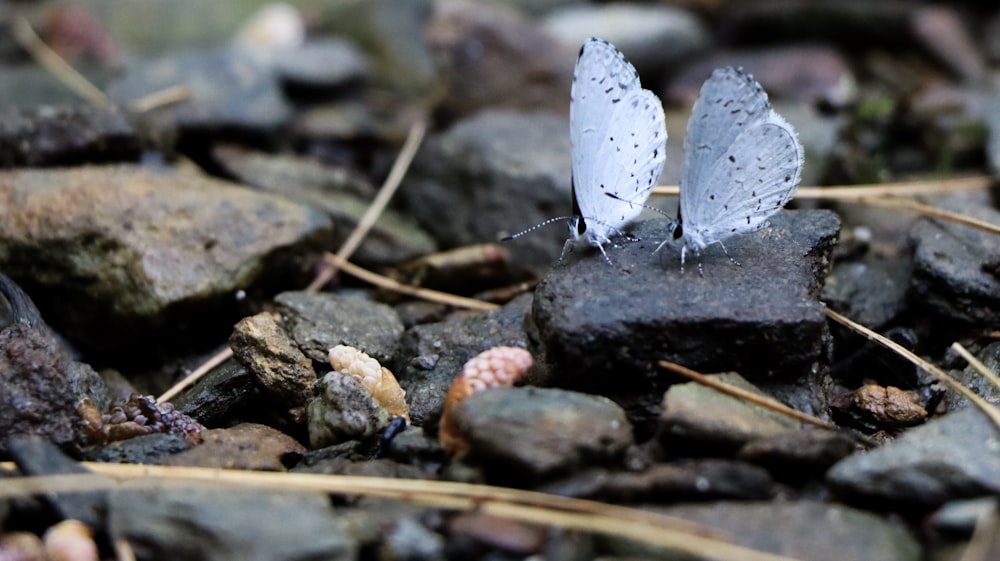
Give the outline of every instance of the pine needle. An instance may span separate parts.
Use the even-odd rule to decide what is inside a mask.
[[[13,22],[13,35],[18,42],[32,57],[37,63],[48,71],[70,90],[91,104],[100,107],[110,107],[111,102],[107,95],[76,70],[42,40],[24,17],[16,17]]]

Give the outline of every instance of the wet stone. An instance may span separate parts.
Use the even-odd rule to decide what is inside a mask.
[[[30,279],[41,303],[59,302],[58,313],[52,312],[64,334],[79,345],[110,345],[118,361],[132,353],[147,352],[156,329],[168,329],[171,344],[208,330],[229,331],[238,311],[233,293],[280,279],[283,284],[301,275],[301,257],[330,242],[331,224],[323,213],[272,195],[259,193],[189,171],[122,165],[52,170],[29,170],[0,173],[0,264],[8,275],[18,280]]]
[[[809,428],[782,432],[749,441],[739,449],[737,455],[739,459],[765,467],[779,478],[785,480],[798,480],[811,477],[820,476],[832,465],[856,451],[857,446],[853,439],[843,433],[825,430],[817,430]]]
[[[299,462],[306,452],[305,447],[289,436],[271,427],[254,423],[243,423],[224,429],[210,429],[202,432],[203,442],[198,446],[171,456],[164,462],[168,465],[205,467],[212,468],[270,471],[287,471],[287,468]]]
[[[166,458],[192,448],[192,444],[185,439],[181,434],[152,433],[114,442],[100,448],[87,451],[87,459],[99,462],[159,465],[166,463]]]
[[[493,388],[473,394],[452,411],[458,431],[469,441],[469,450],[463,461],[482,467],[490,480],[521,484],[526,480],[536,480],[567,472],[576,467],[611,462],[621,457],[632,441],[632,427],[619,407],[606,398],[555,389],[525,388]]]
[[[423,227],[437,239],[443,249],[491,241],[536,225],[547,219],[569,214],[571,205],[570,170],[570,151],[567,119],[549,113],[522,113],[510,111],[484,111],[458,123],[443,133],[427,140],[416,158],[399,194],[405,205]],[[532,266],[541,270],[548,268],[558,257],[568,233],[565,226],[554,224],[510,243],[515,264]]]
[[[634,472],[588,469],[564,479],[543,486],[537,490],[564,496],[606,501],[649,504],[656,503],[707,501],[728,499],[761,500],[772,497],[775,492],[774,482],[764,469],[744,462],[716,459],[700,459],[696,460],[685,460],[667,464],[656,464],[642,471]]]
[[[357,348],[386,366],[390,364],[399,339],[403,332],[403,326],[395,311],[389,306],[360,297],[326,293],[286,292],[275,297],[276,310],[282,315],[282,323],[303,353],[317,363],[327,364],[329,349],[338,345],[345,345]]]
[[[249,413],[256,405],[255,401],[258,397],[257,388],[254,377],[244,366],[233,358],[224,362],[171,400],[177,410],[197,420],[205,426],[215,426],[241,417]]]
[[[419,325],[408,330],[401,339],[393,370],[400,384],[406,390],[412,422],[418,426],[437,421],[450,385],[460,373],[465,362],[485,350],[499,346],[528,347],[528,337],[524,328],[525,318],[531,305],[531,295],[525,295],[515,299],[500,309],[476,315],[451,319],[442,322]]]
[[[113,493],[109,508],[109,525],[112,540],[126,540],[132,547],[137,558],[152,561],[172,561],[178,559],[211,559],[221,561],[298,561],[308,559],[353,559],[358,556],[357,545],[341,528],[328,497],[320,493],[310,494],[286,491],[224,489],[196,486],[188,488],[119,490]]]
[[[714,389],[693,382],[672,385],[664,396],[657,437],[667,453],[671,455],[687,455],[692,452],[701,453],[709,451],[731,453],[750,441],[777,435],[799,427],[799,422],[755,404],[721,393]],[[711,376],[715,380],[760,394],[759,390],[737,374],[720,374]]]
[[[121,111],[116,107],[101,108],[84,105],[74,106],[52,107],[45,106],[0,113],[0,167],[69,165],[73,164],[133,161],[138,160],[141,152],[139,139]]]
[[[910,429],[893,441],[880,448],[850,456],[833,466],[827,474],[827,483],[838,493],[851,500],[884,506],[889,504],[930,508],[950,500],[997,493],[1000,488],[1000,440],[995,427],[981,411],[965,409],[929,421],[924,425]]]
[[[326,38],[311,41],[277,59],[276,64],[280,78],[294,87],[311,90],[327,90],[345,86],[362,80],[370,72],[366,58],[353,42],[337,38]]]
[[[191,89],[191,96],[188,100],[157,109],[157,122],[169,121],[182,130],[189,129],[217,132],[228,128],[249,131],[265,132],[273,130],[286,123],[293,113],[283,95],[272,64],[243,50],[225,47],[210,50],[175,53],[156,58],[137,58],[126,64],[124,75],[109,86],[108,94],[114,100],[124,105],[148,95],[182,84]]]
[[[0,331],[0,456],[7,456],[9,438],[35,436],[45,439],[71,455],[79,455],[86,440],[78,405],[87,399],[101,411],[108,406],[109,399],[108,390],[102,379],[89,365],[74,361],[57,345],[48,332],[41,331],[23,323],[16,323]]]
[[[736,544],[797,559],[807,559],[811,561],[917,561],[922,559],[920,547],[915,538],[902,527],[873,514],[847,507],[816,502],[802,501],[786,503],[752,503],[720,502],[709,505],[681,505],[664,509],[663,513],[698,522],[722,531]]]
[[[1000,323],[1000,244],[996,244],[996,235],[966,226],[927,218],[919,218],[911,229],[911,237],[915,245],[915,264],[910,297],[922,306],[937,314],[947,318],[979,325]],[[941,208],[976,218],[1000,226],[1000,212],[982,201],[970,198],[962,200],[956,198],[941,202]]]
[[[650,220],[636,225],[631,233],[642,241],[609,248],[610,266],[594,248],[577,247],[542,280],[535,293],[533,315],[547,362],[561,386],[611,396],[634,414],[657,407],[649,400],[674,379],[656,364],[662,358],[704,372],[737,370],[750,379],[767,375],[774,379],[795,380],[828,361],[829,337],[820,293],[840,224],[835,214],[820,210],[783,211],[772,217],[770,228],[725,241],[729,254],[743,265],[733,265],[717,245],[707,248],[700,257],[705,276],[698,275],[698,257],[690,256],[684,271],[680,272],[678,243],[668,243],[658,254],[652,252],[667,234],[664,220]]]

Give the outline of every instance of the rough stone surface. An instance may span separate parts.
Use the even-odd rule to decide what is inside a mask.
[[[950,500],[997,493],[1000,488],[1000,440],[996,428],[982,412],[972,409],[965,409],[932,420],[924,425],[910,429],[897,439],[880,448],[850,456],[833,466],[827,474],[827,483],[845,497],[862,502],[874,502],[881,505],[898,504],[929,508]]]
[[[548,477],[579,466],[610,462],[620,457],[632,442],[632,427],[619,407],[606,398],[555,389],[525,388],[494,388],[473,394],[452,411],[456,426],[470,444],[465,462],[482,466],[490,478],[513,483]]]
[[[177,410],[197,420],[204,425],[213,426],[239,418],[254,407],[257,396],[257,388],[252,374],[236,360],[231,359],[221,364],[204,377],[171,400]]]
[[[96,343],[95,337],[114,342],[116,356],[127,355],[129,342],[148,350],[150,328],[169,326],[172,341],[185,332],[196,332],[212,325],[228,327],[227,322],[236,311],[232,293],[280,276],[286,282],[300,272],[293,265],[303,252],[329,242],[331,227],[328,218],[322,213],[271,195],[261,194],[191,172],[128,166],[110,166],[55,170],[30,170],[0,173],[0,264],[7,274],[49,297],[38,302],[58,305],[59,328],[76,343]]]
[[[273,66],[244,50],[223,47],[212,50],[196,51],[169,54],[158,58],[137,58],[127,63],[123,76],[109,86],[108,93],[113,100],[122,103],[129,103],[144,96],[183,84],[191,90],[190,99],[157,110],[157,118],[172,123],[182,130],[191,129],[217,131],[229,128],[257,131],[273,130],[285,123],[291,116],[291,110],[282,93]]]
[[[299,350],[295,343],[279,325],[275,315],[267,311],[245,318],[235,326],[230,342],[234,355],[253,375],[259,385],[286,408],[302,407],[312,394],[313,385],[317,379],[311,360]]]
[[[465,362],[481,352],[496,346],[526,347],[528,338],[525,332],[524,321],[531,304],[531,296],[525,295],[514,300],[500,309],[483,314],[416,326],[407,331],[401,339],[393,370],[400,384],[406,391],[410,407],[410,417],[414,424],[420,426],[430,422],[435,422],[440,414],[445,397],[452,382],[460,373]]]
[[[77,407],[82,400],[89,399],[100,411],[107,407],[109,400],[108,389],[98,374],[88,365],[71,360],[67,354],[55,344],[49,334],[22,323],[16,323],[0,331],[0,435],[0,456],[6,456],[9,439],[16,436],[36,436],[44,438],[68,453],[78,456],[86,441]]]
[[[0,114],[0,167],[21,166],[41,166],[123,161],[134,161],[139,158],[141,150],[139,139],[121,111],[116,108],[102,108],[83,105],[57,108],[43,106],[30,110],[8,111]]]
[[[390,363],[398,341],[403,332],[403,326],[395,311],[386,305],[359,297],[326,293],[286,292],[275,297],[278,312],[282,315],[283,324],[302,352],[315,362],[326,364],[329,349],[338,345],[345,345],[357,348],[387,367]]]
[[[306,449],[293,438],[271,427],[254,423],[242,423],[229,428],[207,430],[202,433],[203,441],[201,445],[168,457],[165,463],[169,465],[268,471],[286,471],[288,467],[297,463],[306,454]]]
[[[112,540],[124,539],[131,545],[137,558],[152,561],[170,561],[178,559],[232,561],[305,561],[319,559],[356,559],[358,546],[340,527],[328,497],[321,493],[309,494],[285,491],[222,489],[196,486],[165,491],[159,488],[122,490],[113,492],[109,508],[109,527]]]
[[[885,255],[875,251],[866,251],[863,256],[842,261],[836,260],[826,281],[823,293],[823,300],[832,309],[872,329],[879,330],[897,317],[905,308],[907,295],[913,268],[912,260],[905,255]]]
[[[124,440],[116,441],[100,448],[87,451],[87,459],[98,462],[161,465],[172,455],[191,449],[193,445],[180,434],[152,433]]]
[[[962,385],[968,388],[994,406],[1000,406],[1000,389],[970,365],[960,371],[950,371],[951,375]],[[989,344],[976,354],[977,358],[993,373],[1000,372],[1000,341]],[[946,388],[945,402],[950,410],[962,409],[971,406],[970,401],[953,389]]]
[[[807,559],[811,561],[917,561],[923,558],[917,540],[903,528],[873,514],[838,505],[802,501],[789,503],[747,503],[721,502],[709,505],[682,505],[665,509],[665,513],[694,521],[725,532],[734,543],[796,559]]]
[[[697,257],[692,256],[681,273],[677,244],[668,243],[658,254],[652,252],[667,234],[663,220],[640,222],[632,233],[642,241],[609,248],[610,266],[595,249],[576,248],[541,281],[535,293],[533,314],[546,360],[562,386],[613,396],[623,404],[635,395],[649,402],[651,384],[659,390],[671,379],[656,363],[663,358],[704,372],[737,370],[749,378],[766,374],[792,380],[828,361],[829,338],[823,305],[819,298],[831,248],[840,226],[835,215],[827,211],[782,211],[771,220],[771,228],[725,241],[730,256],[743,264],[737,268],[716,245],[706,249],[701,258],[705,276],[698,276]]]
[[[567,215],[571,212],[570,151],[567,119],[547,113],[524,113],[509,111],[485,111],[459,122],[443,133],[427,140],[415,160],[398,196],[421,225],[436,238],[443,249],[496,240],[500,237],[532,227],[547,219]],[[555,261],[567,237],[566,226],[554,224],[511,242],[511,250],[515,263],[545,269]]]
[[[797,480],[818,476],[835,463],[855,452],[858,446],[850,437],[843,433],[825,430],[809,429],[787,431],[749,441],[739,449],[737,457],[767,468],[779,478]]]
[[[915,245],[915,266],[910,296],[921,305],[946,318],[977,324],[995,324],[1000,322],[1000,248],[995,234],[941,220],[920,218],[910,232]],[[1000,226],[1000,212],[982,201],[972,198],[956,199],[941,202],[943,209],[965,214]]]
[[[714,389],[692,382],[670,386],[665,395],[657,437],[668,454],[684,455],[693,446],[700,448],[722,450],[731,452],[750,441],[776,435],[799,427],[799,422],[755,404],[721,393]],[[737,374],[721,374],[711,376],[716,380],[760,394],[759,390]]]
[[[687,502],[729,499],[760,500],[772,497],[775,492],[774,482],[764,469],[742,462],[714,459],[701,459],[681,461],[669,464],[656,464],[642,471],[610,471],[595,469],[584,470],[566,479],[542,486],[539,490],[560,495],[616,502],[642,503],[659,502]]]

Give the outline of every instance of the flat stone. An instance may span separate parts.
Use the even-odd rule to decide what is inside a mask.
[[[1000,489],[1000,436],[995,425],[980,411],[969,408],[940,417],[905,432],[897,439],[879,448],[850,456],[834,465],[827,473],[827,483],[838,493],[854,501],[883,505],[892,504],[930,508],[951,500],[997,493]]]
[[[910,234],[915,246],[914,257],[915,262],[911,290],[911,299],[936,314],[955,320],[981,325],[1000,323],[1000,247],[995,234],[946,221],[920,217],[915,223]],[[1000,225],[1000,213],[986,201],[971,196],[950,198],[937,203],[944,209],[968,215],[996,225]]]
[[[191,449],[193,445],[180,434],[151,433],[123,440],[116,441],[97,449],[87,451],[87,460],[99,462],[158,465],[165,463],[170,456]]]
[[[570,150],[567,119],[548,113],[525,113],[509,111],[485,111],[459,122],[443,133],[427,139],[397,195],[421,225],[436,238],[443,249],[490,241],[529,228],[553,217],[568,215],[571,211]],[[510,243],[514,264],[546,269],[556,260],[567,236],[566,226],[554,224]]]
[[[772,436],[798,428],[799,422],[755,404],[721,393],[714,389],[692,382],[672,385],[664,396],[657,437],[667,453],[673,455],[692,455],[691,448],[702,451],[706,449],[733,452],[741,446],[751,441]],[[758,389],[737,374],[712,375],[713,379],[762,395]]]
[[[315,362],[328,364],[328,350],[338,345],[352,346],[364,352],[385,366],[390,365],[404,327],[396,313],[390,306],[359,297],[325,293],[312,293],[296,291],[279,294],[275,299],[284,327],[295,341],[299,349]]]
[[[123,113],[116,107],[99,108],[87,105],[54,107],[44,106],[13,111],[9,110],[0,114],[0,167],[66,165],[88,163],[134,161],[139,159],[141,152],[140,140]]]
[[[75,343],[111,347],[118,359],[128,355],[129,342],[136,343],[135,353],[149,351],[151,330],[169,328],[171,341],[178,341],[181,334],[207,329],[228,330],[235,318],[234,293],[280,277],[283,283],[302,275],[300,257],[330,242],[331,224],[323,213],[272,195],[258,193],[193,172],[134,166],[104,166],[53,170],[28,170],[0,173],[0,264],[8,275],[22,283],[28,281],[42,303],[58,302],[58,327]]]
[[[311,559],[357,559],[359,545],[343,532],[327,494],[257,489],[217,488],[201,485],[164,491],[158,488],[120,490],[113,492],[109,507],[108,522],[111,540],[127,540],[138,558],[151,561],[165,561],[178,559],[210,559],[222,561],[300,561]]]
[[[784,480],[799,481],[809,478],[819,477],[833,464],[855,452],[858,446],[853,439],[843,433],[809,428],[782,432],[749,441],[738,450],[737,458],[765,467],[777,477]]]
[[[288,467],[296,464],[306,454],[306,448],[291,437],[271,427],[254,423],[242,423],[232,427],[202,431],[203,442],[194,448],[172,455],[163,462],[169,465],[207,467],[214,468],[271,471],[286,471]]]
[[[460,374],[464,363],[481,352],[496,346],[528,347],[528,337],[523,324],[531,304],[531,295],[525,295],[517,298],[498,310],[413,327],[402,336],[394,363],[398,365],[394,372],[400,384],[406,391],[412,422],[419,427],[438,420],[450,384]]]
[[[667,235],[664,220],[637,223],[632,234],[643,241],[608,248],[611,266],[593,248],[575,248],[537,287],[532,311],[546,359],[558,385],[616,397],[652,395],[651,385],[661,389],[673,379],[656,363],[666,359],[705,372],[737,370],[749,379],[767,374],[771,378],[794,380],[828,361],[829,338],[823,304],[819,299],[831,249],[840,227],[835,214],[821,210],[781,211],[772,218],[770,228],[725,241],[730,256],[742,263],[739,268],[729,261],[718,246],[709,247],[701,257],[705,276],[698,276],[697,257],[691,257],[684,272],[680,270],[678,245],[669,242],[657,255],[652,252]]]
[[[273,65],[243,50],[223,47],[214,49],[173,53],[154,58],[139,57],[128,62],[122,77],[109,86],[108,95],[118,103],[127,104],[148,95],[182,84],[191,89],[190,99],[157,109],[156,122],[161,126],[166,122],[172,123],[181,130],[220,131],[227,129],[262,132],[272,131],[286,123],[293,113],[283,95]]]
[[[607,398],[554,389],[524,387],[520,388],[494,388],[474,393],[453,410],[455,423],[460,433],[469,441],[469,450],[463,461],[484,467],[488,478],[510,483],[542,478],[569,471],[575,467],[609,462],[621,457],[625,450],[632,442],[631,426],[620,408]]]
[[[725,532],[732,543],[797,559],[807,559],[811,561],[917,561],[923,558],[919,543],[906,529],[877,515],[843,506],[807,501],[793,502],[754,503],[722,502],[706,505],[680,505],[663,509],[663,513],[694,521]]]
[[[323,90],[342,87],[358,82],[366,77],[370,71],[366,57],[353,42],[340,38],[333,37],[309,41],[297,49],[282,54],[275,62],[281,79],[299,88],[314,90]]]

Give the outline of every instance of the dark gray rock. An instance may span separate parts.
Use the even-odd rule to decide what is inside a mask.
[[[714,389],[692,382],[672,385],[664,396],[657,437],[667,453],[673,455],[692,455],[692,448],[697,452],[712,450],[731,453],[748,442],[776,435],[798,428],[800,423],[788,417],[749,402],[721,393]],[[763,395],[758,389],[737,374],[712,375],[715,380]]]
[[[710,37],[706,26],[691,12],[675,6],[629,2],[605,4],[580,4],[554,10],[545,17],[545,25],[563,44],[577,50],[586,38],[596,35],[615,44],[645,77],[648,73],[662,71],[686,61],[708,46]]]
[[[664,513],[697,522],[722,531],[736,544],[797,559],[807,559],[811,561],[917,561],[923,558],[919,543],[905,528],[870,513],[838,505],[802,501],[796,502],[753,503],[721,502],[709,505],[680,505],[664,509]]]
[[[359,297],[326,293],[286,292],[275,297],[277,308],[282,317],[282,323],[301,351],[314,361],[327,364],[329,349],[338,345],[352,346],[364,352],[386,367],[390,364],[404,327],[393,309],[383,304]]]
[[[566,479],[542,486],[538,490],[559,495],[615,502],[641,503],[645,504],[690,501],[706,501],[730,499],[753,500],[763,500],[771,497],[775,492],[774,482],[764,469],[742,462],[714,459],[688,460],[667,464],[656,464],[644,470],[634,472],[587,469]]]
[[[946,221],[920,217],[911,229],[911,237],[915,246],[914,258],[915,262],[911,290],[911,299],[920,306],[946,318],[979,325],[1000,323],[1000,248],[995,234]],[[955,197],[937,203],[944,209],[965,214],[1000,226],[1000,212],[984,201],[971,197]]]
[[[228,130],[264,132],[272,131],[285,124],[292,114],[290,106],[284,98],[273,65],[247,51],[226,47],[216,49],[167,54],[157,58],[138,58],[127,62],[124,74],[109,86],[108,93],[112,99],[124,105],[142,97],[182,84],[191,89],[191,95],[188,100],[157,109],[156,122],[162,126],[166,123],[183,131],[190,130],[218,132]]]
[[[44,107],[0,113],[0,167],[68,165],[86,163],[138,161],[141,151],[139,139],[121,111],[115,107],[101,108],[81,104],[80,106]]]
[[[912,260],[908,254],[888,254],[872,249],[860,256],[843,260],[836,260],[827,279],[823,292],[823,299],[830,308],[872,329],[879,330],[888,325],[905,309],[913,266]]]
[[[101,378],[89,365],[74,361],[54,342],[49,333],[38,330],[24,323],[16,323],[0,331],[0,456],[7,455],[10,438],[35,436],[47,440],[69,454],[79,455],[87,440],[78,407],[85,399],[101,410],[105,409],[110,401],[107,387]]]
[[[444,402],[445,396],[452,382],[460,373],[465,362],[481,352],[496,346],[526,347],[528,338],[524,325],[526,316],[531,305],[531,295],[525,295],[518,298],[498,310],[434,323],[415,326],[406,332],[401,339],[393,370],[400,384],[407,391],[407,399],[410,404],[410,417],[415,425],[421,426],[428,422],[436,422]]]
[[[955,380],[995,406],[1000,406],[1000,389],[970,365],[960,371],[953,370],[949,372]],[[990,371],[995,373],[1000,372],[1000,341],[989,344],[975,355]],[[950,410],[963,409],[972,405],[965,397],[949,387],[945,387],[945,402]]]
[[[982,412],[974,409],[965,409],[932,420],[924,425],[910,429],[897,439],[880,448],[847,457],[832,467],[827,474],[827,482],[839,494],[856,501],[883,505],[894,504],[930,508],[950,500],[997,493],[1000,488],[1000,439],[996,428]]]
[[[658,404],[650,400],[675,379],[656,364],[663,358],[705,372],[737,370],[750,379],[766,374],[774,378],[792,380],[807,374],[815,365],[827,362],[829,339],[823,305],[819,299],[831,249],[840,225],[835,215],[827,211],[784,211],[774,216],[769,229],[725,241],[730,255],[743,264],[739,268],[729,261],[718,246],[709,247],[700,258],[706,274],[698,276],[697,257],[691,257],[686,270],[681,272],[677,244],[668,244],[657,254],[651,253],[667,234],[664,221],[646,221],[635,226],[634,235],[643,241],[609,249],[610,266],[595,249],[576,249],[540,283],[535,293],[533,314],[545,358],[558,385],[609,396],[627,408],[634,423],[649,421],[656,416]]]
[[[298,88],[313,90],[324,90],[341,87],[355,83],[366,77],[370,71],[366,57],[353,42],[339,38],[326,38],[311,41],[292,51],[283,53],[275,62],[281,79]]]
[[[526,480],[530,481],[568,472],[577,467],[611,462],[620,458],[632,441],[632,427],[619,407],[606,398],[555,389],[525,387],[521,388],[495,388],[475,393],[452,410],[455,425],[470,445],[463,462],[483,467],[489,480],[523,485]]]
[[[547,113],[520,113],[509,111],[485,111],[458,123],[442,134],[428,139],[416,159],[399,193],[400,198],[422,226],[435,237],[443,249],[496,240],[500,237],[534,226],[547,219],[571,213],[570,152],[567,120]],[[566,226],[554,224],[510,243],[515,264],[546,268],[557,258],[567,236]]]
[[[952,501],[944,504],[938,510],[928,517],[927,522],[928,526],[937,532],[948,535],[957,535],[965,537],[972,536],[976,528],[981,522],[983,516],[989,516],[997,511],[998,501],[995,495],[973,499]]]
[[[360,378],[334,371],[328,373],[319,380],[314,389],[315,396],[309,400],[306,408],[310,446],[314,449],[335,445],[351,440],[367,440],[389,425],[392,414],[373,398],[371,391],[366,388]]]
[[[435,58],[442,81],[446,86],[436,111],[438,116],[451,120],[468,116],[482,109],[514,108],[533,111],[550,111],[564,116],[568,109],[568,87],[572,78],[572,69],[580,43],[564,48],[535,21],[495,3],[482,4],[456,2],[443,5],[436,10],[427,30],[428,43]]]
[[[797,481],[819,476],[835,463],[856,451],[859,446],[852,438],[843,433],[825,430],[802,429],[783,432],[750,441],[740,448],[737,455],[739,459],[763,466],[781,479]]]
[[[254,192],[194,172],[133,166],[103,166],[52,170],[29,170],[0,173],[0,265],[14,280],[30,282],[42,310],[68,338],[77,343],[112,349],[118,361],[132,353],[149,353],[151,334],[159,328],[170,329],[164,344],[213,329],[228,331],[238,311],[233,294],[238,291],[300,276],[302,254],[330,244],[331,224],[323,213],[272,195]],[[43,304],[58,308],[58,316]]]
[[[87,451],[87,459],[99,462],[158,465],[165,463],[165,459],[170,456],[190,449],[193,445],[180,434],[152,433],[124,440],[116,441],[97,449]]]
[[[166,492],[161,489],[138,489],[114,491],[109,504],[109,527],[112,540],[128,540],[137,558],[153,561],[164,561],[178,559],[232,561],[305,561],[317,559],[357,559],[357,543],[343,532],[327,496],[320,493],[309,494],[287,491],[220,489],[200,487],[176,488]]]

